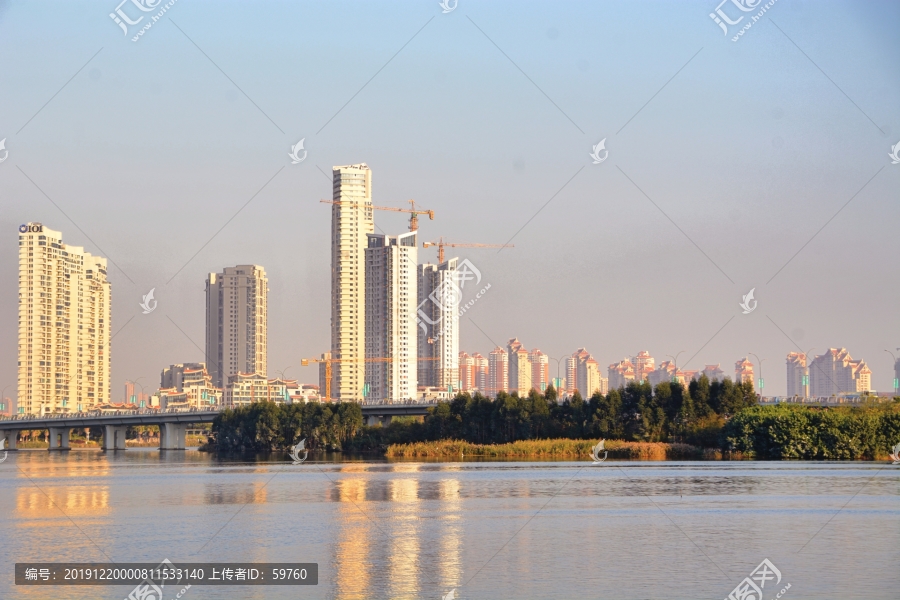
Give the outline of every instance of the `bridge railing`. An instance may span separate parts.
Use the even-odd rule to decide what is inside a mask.
[[[218,413],[225,407],[192,408],[172,408],[163,410],[154,408],[110,410],[99,410],[62,413],[50,413],[43,415],[27,414],[8,416],[4,415],[0,416],[1,422],[18,421],[25,422],[34,421],[105,417],[151,415],[156,416],[164,414]]]

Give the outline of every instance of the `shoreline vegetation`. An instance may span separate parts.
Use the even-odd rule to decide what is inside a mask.
[[[439,458],[458,459],[462,457],[509,458],[553,458],[577,460],[585,460],[591,457],[591,450],[598,440],[576,440],[564,439],[526,440],[503,444],[473,444],[460,440],[445,440],[404,444],[393,444],[387,447],[384,455],[389,458]],[[605,447],[609,458],[653,461],[674,460],[714,460],[723,458],[719,449],[705,448],[681,443],[647,442],[632,442],[620,440],[606,440]]]
[[[900,440],[900,398],[850,407],[820,407],[792,404],[762,405],[750,382],[710,381],[703,375],[685,387],[667,382],[652,386],[646,381],[584,399],[577,392],[560,402],[552,385],[543,393],[532,389],[528,395],[501,392],[494,398],[463,392],[448,401],[440,401],[423,417],[398,417],[386,426],[364,426],[361,405],[352,402],[334,403],[279,404],[261,402],[226,410],[213,421],[210,442],[200,450],[223,453],[284,451],[304,438],[309,452],[376,453],[391,458],[519,457],[553,457],[576,460],[586,459],[593,445],[605,438],[609,457],[649,460],[755,459],[764,460],[883,460]]]

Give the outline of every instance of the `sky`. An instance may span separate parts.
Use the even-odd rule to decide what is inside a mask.
[[[735,42],[731,39],[760,9],[743,13],[729,0],[720,9],[733,21],[727,36],[711,18],[717,2],[459,2],[445,14],[438,2],[209,2],[178,0],[135,42],[132,38],[166,3],[145,14],[130,0],[119,7],[131,20],[148,15],[126,33],[110,18],[117,2],[0,2],[0,136],[9,154],[0,165],[0,292],[0,389],[16,382],[18,225],[34,220],[62,233],[65,242],[109,258],[112,290],[112,399],[122,400],[125,379],[155,391],[161,370],[169,364],[203,360],[206,274],[237,264],[262,264],[269,277],[269,372],[316,384],[317,370],[299,363],[330,348],[330,207],[332,166],[364,162],[372,168],[374,204],[401,207],[411,198],[435,213],[435,221],[420,220],[420,239],[515,245],[506,249],[447,249],[476,265],[491,288],[460,320],[461,350],[485,353],[513,337],[558,359],[586,347],[603,367],[641,350],[690,370],[719,362],[727,375],[743,355],[762,365],[766,394],[784,394],[786,353],[843,346],[871,367],[876,390],[890,391],[900,334],[897,306],[900,166],[888,156],[900,139],[900,3],[778,0]],[[406,232],[406,215],[376,212],[376,225],[388,235]],[[145,316],[138,303],[152,287],[159,307]],[[287,154],[301,138],[308,157],[296,165]],[[738,305],[752,288],[757,305],[748,315]],[[420,262],[436,260],[436,249],[419,249]],[[602,139],[605,143],[597,165],[589,153]]]

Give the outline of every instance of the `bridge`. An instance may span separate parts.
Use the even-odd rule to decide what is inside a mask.
[[[95,427],[103,427],[102,446],[103,450],[125,450],[126,427],[154,425],[160,427],[160,450],[185,450],[186,432],[190,425],[200,423],[210,423],[227,407],[221,406],[207,409],[186,409],[182,408],[165,410],[149,409],[63,413],[40,416],[36,415],[20,415],[10,418],[0,418],[0,440],[6,439],[6,450],[16,450],[17,438],[20,431],[35,430],[49,430],[50,451],[70,450],[69,441],[71,429]],[[361,404],[362,412],[367,425],[388,424],[393,417],[408,416],[424,416],[435,403],[409,401],[395,403]]]

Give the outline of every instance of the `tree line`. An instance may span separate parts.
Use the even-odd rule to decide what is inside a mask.
[[[341,449],[353,440],[363,425],[361,406],[356,403],[338,403],[334,404],[313,402],[301,404],[278,404],[271,402],[258,402],[224,410],[212,424],[213,445],[216,450],[224,452],[245,451],[266,451],[287,448],[306,438],[306,448],[313,450],[326,450]]]
[[[698,380],[692,380],[687,389],[677,383],[663,382],[654,387],[647,382],[634,382],[605,394],[596,393],[586,400],[577,391],[559,403],[557,391],[550,385],[543,394],[533,389],[526,395],[501,392],[491,399],[479,393],[460,392],[452,400],[439,402],[421,422],[394,423],[383,429],[364,428],[353,442],[357,448],[373,449],[391,444],[446,439],[457,439],[479,444],[511,443],[520,440],[547,438],[592,439],[599,438],[655,442],[677,441],[708,447],[718,446],[720,430],[726,419],[747,407],[757,404],[758,398],[750,382],[736,383],[727,378],[722,381],[710,380],[704,375]]]

